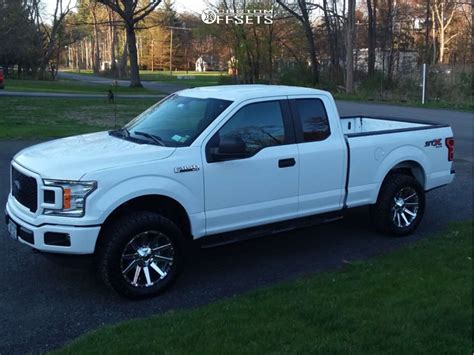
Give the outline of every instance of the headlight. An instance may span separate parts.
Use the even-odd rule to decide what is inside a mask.
[[[61,188],[62,192],[62,208],[45,208],[42,212],[46,215],[77,217],[82,217],[85,212],[85,204],[87,196],[96,189],[97,185],[96,181],[72,181],[54,180],[44,179],[45,188],[52,187]]]

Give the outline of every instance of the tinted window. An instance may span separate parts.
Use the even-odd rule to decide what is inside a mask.
[[[320,141],[326,139],[330,134],[330,128],[323,102],[318,99],[299,99],[294,101],[294,106],[300,119],[303,133],[303,139],[305,142]]]
[[[246,143],[247,153],[252,154],[266,147],[274,146],[284,144],[285,140],[285,133],[281,109],[279,101],[265,102],[250,104],[241,109],[219,130],[219,137],[230,136],[238,136]]]

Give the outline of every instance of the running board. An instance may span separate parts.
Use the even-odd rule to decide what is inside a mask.
[[[328,213],[306,217],[254,227],[223,233],[207,236],[199,239],[200,247],[204,249],[210,248],[258,238],[265,236],[281,233],[297,229],[309,227],[325,223],[333,222],[341,219],[344,217],[340,210],[336,212]]]

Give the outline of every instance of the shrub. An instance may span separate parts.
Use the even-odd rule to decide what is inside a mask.
[[[306,68],[301,66],[295,66],[294,68],[290,68],[284,69],[280,72],[279,79],[280,84],[284,85],[299,86],[303,86],[312,87],[312,79],[311,81],[312,76],[310,68]]]

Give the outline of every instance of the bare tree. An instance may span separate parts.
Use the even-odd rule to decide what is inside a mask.
[[[375,56],[376,40],[377,22],[376,18],[377,10],[377,0],[367,0],[368,24],[368,73],[369,77],[373,76],[375,72]]]
[[[69,0],[64,7],[63,0],[56,0],[55,10],[54,11],[51,26],[47,26],[44,22],[40,22],[46,38],[40,65],[40,78],[44,78],[45,71],[49,65],[53,79],[55,79],[59,62],[54,65],[51,61],[54,55],[55,50],[60,51],[60,42],[62,31],[62,26],[66,17],[71,10],[71,1]],[[36,8],[35,9],[39,19],[39,1],[32,2]]]
[[[93,71],[95,74],[99,73],[100,67],[101,56],[99,44],[99,33],[97,15],[98,10],[96,1],[95,3],[94,1],[91,11],[93,20],[93,35],[94,33],[93,39],[94,43],[93,44]]]
[[[303,28],[308,46],[309,58],[311,65],[312,76],[312,80],[313,84],[319,84],[319,65],[317,57],[316,49],[315,38],[310,17],[310,11],[308,5],[312,6],[312,4],[308,4],[305,0],[297,0],[290,5],[287,1],[283,0],[277,0],[278,5],[279,4],[288,12],[300,22]]]
[[[117,44],[117,32],[115,22],[115,14],[109,7],[108,16],[108,26],[110,41],[110,54],[111,70],[114,76],[117,74],[116,50]]]
[[[431,5],[430,4],[430,0],[426,0],[426,4],[425,25],[425,35],[423,53],[423,59],[424,63],[428,63],[429,55],[429,41],[430,23],[431,19],[430,14],[430,9]]]
[[[142,87],[140,79],[138,61],[135,30],[138,22],[142,20],[153,11],[154,11],[161,2],[161,0],[150,0],[149,2],[145,3],[138,0],[96,0],[99,2],[107,6],[121,17],[124,22],[127,36],[128,50],[130,61],[130,87]]]
[[[346,92],[350,94],[353,90],[353,79],[354,63],[353,52],[354,44],[355,22],[355,14],[356,0],[348,0],[348,10],[346,22]]]
[[[442,63],[445,59],[445,54],[446,48],[450,41],[459,35],[460,31],[450,35],[449,36],[448,32],[452,23],[454,16],[456,12],[460,7],[460,3],[455,0],[434,0],[432,7],[432,13],[433,21],[436,25],[432,25],[437,29],[437,37],[439,45],[439,50],[438,61]]]

